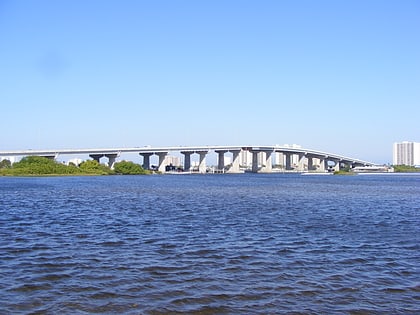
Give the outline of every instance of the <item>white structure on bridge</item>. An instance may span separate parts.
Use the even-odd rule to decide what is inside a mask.
[[[300,146],[282,146],[276,145],[274,146],[190,146],[168,147],[144,147],[122,148],[92,149],[36,150],[12,151],[0,151],[0,156],[42,156],[54,159],[61,155],[87,154],[93,159],[98,161],[104,157],[108,158],[108,164],[111,168],[121,153],[139,153],[143,158],[143,166],[146,170],[151,168],[150,158],[155,154],[158,158],[158,170],[163,173],[166,171],[166,167],[169,160],[167,157],[170,152],[178,152],[184,155],[184,171],[188,171],[192,170],[192,165],[191,156],[195,154],[199,156],[198,167],[198,172],[203,173],[207,173],[206,156],[211,152],[218,154],[218,161],[217,170],[230,173],[239,173],[244,171],[244,166],[253,172],[273,172],[273,156],[275,156],[275,163],[277,167],[281,167],[285,171],[295,171],[299,172],[310,171],[327,172],[329,169],[338,170],[344,165],[351,167],[362,166],[369,166],[375,164],[370,162],[315,150],[301,148]],[[225,157],[226,153],[232,162],[228,165],[225,164]]]

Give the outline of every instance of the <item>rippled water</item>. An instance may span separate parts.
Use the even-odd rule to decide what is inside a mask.
[[[237,175],[130,176],[33,178],[0,178],[0,314],[6,314],[168,314],[416,314],[420,314],[420,176],[317,176],[241,174]]]

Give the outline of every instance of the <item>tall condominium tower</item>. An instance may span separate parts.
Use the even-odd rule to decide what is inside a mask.
[[[393,148],[393,165],[407,165],[411,166],[420,165],[420,143],[416,142],[411,142],[406,141],[399,143],[394,143]]]

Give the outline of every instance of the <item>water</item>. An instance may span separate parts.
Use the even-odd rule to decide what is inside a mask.
[[[420,314],[420,176],[318,176],[241,174],[236,175],[134,176],[24,178],[0,178],[0,314],[6,314],[318,314]]]

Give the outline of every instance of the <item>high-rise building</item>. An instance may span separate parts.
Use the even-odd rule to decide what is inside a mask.
[[[416,142],[411,142],[406,141],[399,143],[394,143],[393,148],[393,165],[404,165],[413,166],[420,165],[420,143]]]
[[[240,153],[240,162],[239,162],[241,167],[251,167],[252,165],[252,159],[253,157],[251,152],[247,150],[242,150]]]

